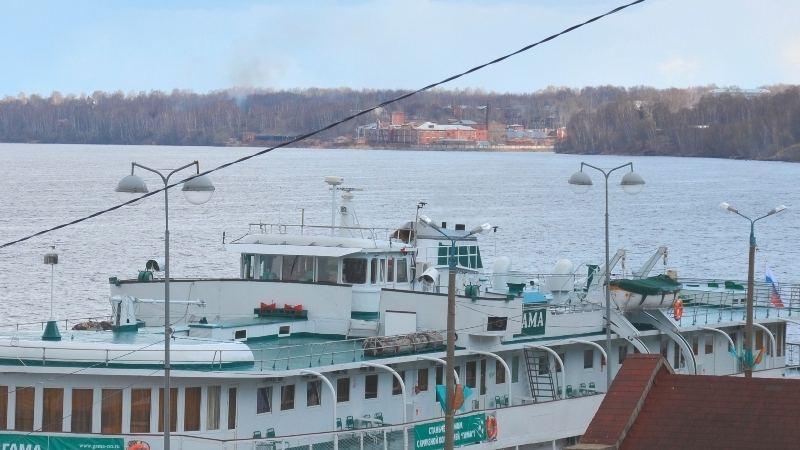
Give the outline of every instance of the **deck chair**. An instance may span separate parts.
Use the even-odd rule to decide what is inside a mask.
[[[269,438],[274,438],[276,435],[274,428],[268,428],[266,431],[266,437]]]
[[[346,417],[346,421],[345,423],[346,429],[351,430],[355,428],[355,422],[353,416],[348,416]]]
[[[495,396],[494,403],[495,408],[500,408],[502,405],[502,401],[500,396]]]
[[[587,384],[584,382],[583,382],[579,384],[579,395],[583,396],[588,394]]]
[[[384,424],[384,420],[382,412],[377,412],[375,413],[374,414],[374,419],[380,421],[380,425],[382,425]]]
[[[262,435],[261,431],[254,431],[253,434],[253,439],[259,439],[263,436]]]
[[[340,419],[338,416],[336,419],[336,426],[337,430],[341,430],[343,426],[341,417]]]
[[[595,394],[596,392],[596,384],[593,382],[589,382],[588,387],[588,393],[591,394]]]
[[[566,394],[567,398],[571,398],[575,396],[575,393],[573,389],[572,385],[567,385],[566,388]]]

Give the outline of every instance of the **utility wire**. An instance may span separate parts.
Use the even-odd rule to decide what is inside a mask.
[[[0,245],[0,249],[5,248],[54,231],[89,220],[96,217],[116,210],[145,198],[174,187],[194,178],[212,173],[270,152],[299,142],[328,130],[378,109],[432,89],[444,84],[503,61],[517,55],[528,51],[542,44],[546,43],[570,32],[645,1],[646,0],[636,0],[617,7],[607,12],[567,28],[559,32],[490,61],[426,86],[388,100],[345,117],[313,131],[300,135],[292,139],[202,172],[171,184],[163,188],[145,194],[140,197],[91,214],[32,234]]]

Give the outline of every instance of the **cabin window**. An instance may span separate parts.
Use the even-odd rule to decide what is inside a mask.
[[[708,335],[705,338],[704,354],[712,354],[714,349],[714,336],[712,335]]]
[[[486,371],[486,360],[481,358],[480,363],[480,395],[485,395],[487,390],[486,385],[487,374]]]
[[[336,393],[337,395],[337,403],[345,402],[349,401],[350,391],[350,379],[346,377],[337,379]]]
[[[272,395],[272,389],[271,385],[266,387],[259,387],[257,390],[257,414],[268,413],[272,411],[271,405]]]
[[[370,283],[372,284],[376,284],[377,280],[378,268],[378,259],[374,258],[370,258]]]
[[[516,356],[512,356],[511,373],[512,379],[512,383],[517,383],[519,379],[519,373],[520,359],[518,355],[514,355]]]
[[[499,360],[495,360],[495,379],[496,377],[495,384],[504,384],[506,381],[506,371],[504,365]]]
[[[184,393],[184,431],[200,431],[200,419],[201,411],[200,407],[202,392],[201,387],[186,387]]]
[[[260,255],[259,258],[259,271],[258,271],[260,279],[267,280],[277,280],[281,272],[280,265],[281,259],[281,255]]]
[[[660,347],[660,353],[662,357],[668,360],[668,354],[669,342],[667,337],[663,335],[661,336]]]
[[[241,276],[245,279],[254,279],[255,263],[255,255],[251,254],[242,254],[242,272]]]
[[[437,366],[435,372],[435,381],[437,385],[442,385],[444,384],[443,375],[443,366]]]
[[[8,398],[8,386],[0,386],[0,430],[7,430],[7,420]]]
[[[317,281],[322,282],[336,283],[338,280],[338,259],[331,257],[317,257]]]
[[[583,354],[584,358],[584,369],[589,369],[593,368],[594,356],[594,350],[592,349],[586,349]]]
[[[228,429],[236,429],[236,421],[237,413],[236,415],[237,403],[237,387],[231,387],[228,391],[228,415],[227,419],[228,423]]]
[[[378,266],[379,275],[378,282],[383,284],[386,280],[386,262],[387,260],[382,258],[382,259],[377,260],[379,261]]]
[[[35,389],[32,387],[20,387],[16,387],[15,424],[15,430],[20,431],[33,431],[34,411]]]
[[[92,433],[93,402],[93,389],[72,389],[72,396],[71,427],[71,432],[76,433]]]
[[[507,328],[507,317],[495,317],[491,316],[487,318],[487,331],[505,331]]]
[[[763,330],[759,329],[757,331],[756,329],[755,340],[755,350],[759,351],[763,349],[764,345],[764,340],[765,334]]]
[[[101,434],[120,434],[122,431],[122,389],[102,389],[101,406]]]
[[[282,280],[287,281],[297,281],[312,282],[314,278],[314,257],[297,255],[283,256],[282,275]]]
[[[315,381],[309,381],[307,384],[307,407],[315,406],[319,406],[321,403],[321,383],[320,379]]]
[[[343,258],[343,272],[342,274],[344,283],[353,284],[362,284],[366,283],[367,262],[366,259],[360,258]]]
[[[692,351],[694,355],[699,355],[699,336],[693,336],[692,339],[691,343],[692,347]]]
[[[221,390],[221,386],[209,386],[207,389],[207,411],[206,430],[218,430],[220,426],[220,412]]]
[[[151,401],[151,389],[135,388],[131,390],[130,433],[150,433]]]
[[[564,353],[558,353],[558,355],[561,360],[563,364],[566,364],[566,354]],[[562,368],[560,364],[557,363],[557,361],[555,361],[556,371],[557,373],[561,373],[562,372]]]
[[[405,258],[401,258],[396,260],[396,273],[397,271],[396,280],[398,283],[403,282],[408,282],[407,264],[407,260]]]
[[[466,361],[466,376],[465,385],[472,388],[476,388],[477,368],[477,361]]]
[[[393,380],[392,393],[394,395],[399,395],[402,393],[402,389],[400,381],[396,376],[393,376],[392,379]],[[399,376],[404,382],[405,378],[405,371],[400,370],[402,371],[398,371]]]
[[[371,374],[365,376],[365,388],[364,399],[374,399],[378,397],[378,374]]]
[[[287,385],[281,386],[281,410],[290,410],[294,409],[295,399],[295,385]]]
[[[395,267],[394,262],[394,258],[388,258],[387,261],[387,272],[386,270],[387,278],[387,282],[394,282],[394,271]]]
[[[423,392],[428,390],[429,382],[428,378],[429,378],[429,368],[422,368],[418,369],[417,376],[417,381],[416,390],[419,392]]]
[[[59,432],[63,431],[63,401],[64,393],[62,388],[43,388],[43,395],[42,422],[42,431],[48,432]]]
[[[628,347],[627,345],[623,345],[618,348],[618,362],[621,366],[622,365],[628,353]]]
[[[170,416],[170,431],[176,431],[177,427],[178,401],[178,388],[170,388],[169,402]],[[165,402],[164,395],[164,388],[159,388],[159,409],[158,428],[158,432],[163,432],[164,419],[163,412]]]
[[[780,357],[784,356],[784,351],[786,332],[786,323],[778,323],[776,333],[775,335],[776,339],[776,356]]]
[[[673,358],[674,368],[680,368],[685,366],[685,359],[677,342],[675,342],[673,346]]]

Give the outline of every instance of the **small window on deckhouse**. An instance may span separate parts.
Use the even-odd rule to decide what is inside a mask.
[[[400,258],[396,260],[396,281],[399,283],[408,282],[407,264],[407,260],[404,258]]]
[[[367,260],[363,258],[343,258],[343,282],[349,284],[362,284],[366,283],[367,264]]]
[[[281,266],[280,268],[281,259],[281,255],[259,255],[259,265],[258,272],[260,279],[267,280],[278,280],[281,274]]]
[[[320,282],[336,283],[338,280],[338,262],[336,258],[330,257],[317,257],[317,281]]]

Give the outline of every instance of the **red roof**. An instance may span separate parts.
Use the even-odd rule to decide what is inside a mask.
[[[576,449],[586,444],[598,444],[621,449],[765,449],[800,448],[800,426],[796,425],[800,411],[800,379],[748,378],[724,376],[675,375],[660,355],[636,355],[628,356],[594,417]]]

